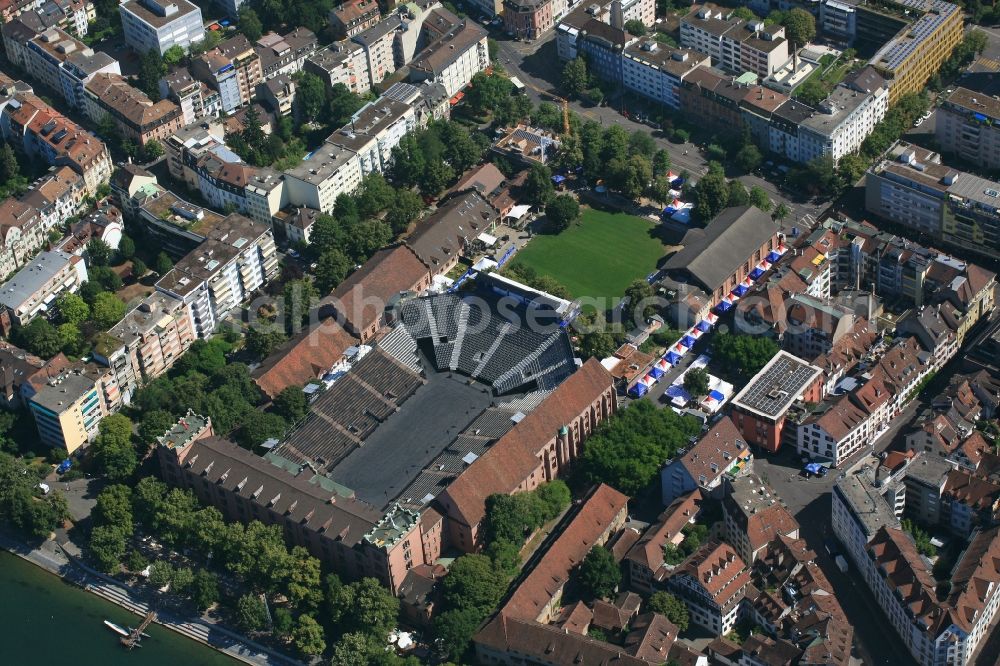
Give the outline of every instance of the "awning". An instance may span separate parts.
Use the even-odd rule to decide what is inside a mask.
[[[708,395],[712,398],[721,402],[726,397],[720,392],[715,390],[711,390]]]
[[[781,255],[775,251],[771,251],[766,257],[767,261],[773,263],[779,260]]]
[[[552,177],[552,181],[556,184],[560,184],[564,182],[566,179],[566,177],[561,175],[556,175]]]
[[[696,325],[698,329],[703,332],[708,332],[711,328],[711,322],[703,320]]]
[[[493,268],[497,266],[498,263],[487,257],[483,257],[472,266],[473,269],[477,271],[484,271]]]
[[[478,240],[490,247],[494,245],[497,241],[497,238],[489,233],[483,232],[478,236]]]
[[[706,321],[710,322],[708,323],[712,325],[713,325],[718,321],[718,317],[716,314],[709,312],[706,317]]]
[[[651,386],[656,383],[656,377],[652,373],[648,373],[642,380],[647,386]]]
[[[656,362],[655,367],[665,371],[665,370],[669,369],[671,365],[668,361],[662,358]]]
[[[633,395],[637,397],[641,397],[648,391],[648,387],[644,383],[639,382],[632,386],[629,392]]]
[[[676,365],[681,359],[681,356],[676,353],[670,350],[663,359],[672,365]]]
[[[689,348],[694,346],[695,340],[694,338],[686,334],[681,340],[682,344]]]
[[[682,341],[678,341],[673,347],[673,351],[680,355],[682,355],[688,351],[688,347],[684,345]]]
[[[755,280],[759,279],[765,272],[760,268],[754,268],[754,270],[750,272],[749,277]]]
[[[715,308],[720,312],[726,312],[732,307],[732,303],[728,301],[722,300]]]
[[[743,296],[748,292],[748,288],[741,284],[732,291],[739,297]]]
[[[661,368],[654,366],[650,369],[650,373],[654,378],[658,380],[663,376],[664,372]]]
[[[512,218],[516,220],[519,220],[530,211],[531,207],[530,205],[517,205],[512,208],[505,218]]]
[[[694,327],[686,332],[686,336],[691,338],[697,341],[703,334],[703,332],[696,328],[698,327]]]
[[[692,209],[691,204],[685,204],[685,207],[677,211],[671,216],[671,220],[683,224],[687,224],[690,222]]]

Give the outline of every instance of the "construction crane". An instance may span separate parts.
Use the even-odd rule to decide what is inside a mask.
[[[552,98],[561,104],[563,119],[563,133],[567,135],[571,133],[569,118],[569,108],[567,100],[549,91],[542,89],[523,79],[522,81],[525,85],[541,95],[545,95]]]

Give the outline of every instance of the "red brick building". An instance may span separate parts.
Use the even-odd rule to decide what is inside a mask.
[[[596,359],[590,359],[546,398],[544,402],[498,440],[439,495],[437,501],[444,513],[451,545],[466,552],[472,552],[481,547],[480,525],[485,515],[485,503],[488,496],[495,493],[512,493],[532,490],[541,484],[555,479],[575,462],[582,453],[583,443],[598,425],[610,417],[616,409],[616,396],[612,377]]]
[[[781,435],[789,408],[797,401],[817,403],[823,398],[823,374],[820,368],[806,362],[785,351],[779,351],[733,400],[731,418],[748,442],[761,447],[774,454],[781,448]]]

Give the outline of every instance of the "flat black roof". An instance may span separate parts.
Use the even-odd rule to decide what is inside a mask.
[[[490,387],[455,373],[432,372],[427,373],[426,382],[369,436],[327,474],[331,479],[353,490],[358,498],[382,509],[389,505],[424,469],[434,459],[451,444],[458,434],[493,403]]]

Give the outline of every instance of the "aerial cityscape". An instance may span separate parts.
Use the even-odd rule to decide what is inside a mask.
[[[1000,666],[1000,9],[976,0],[409,0],[0,0],[0,612],[0,663],[406,666]]]

